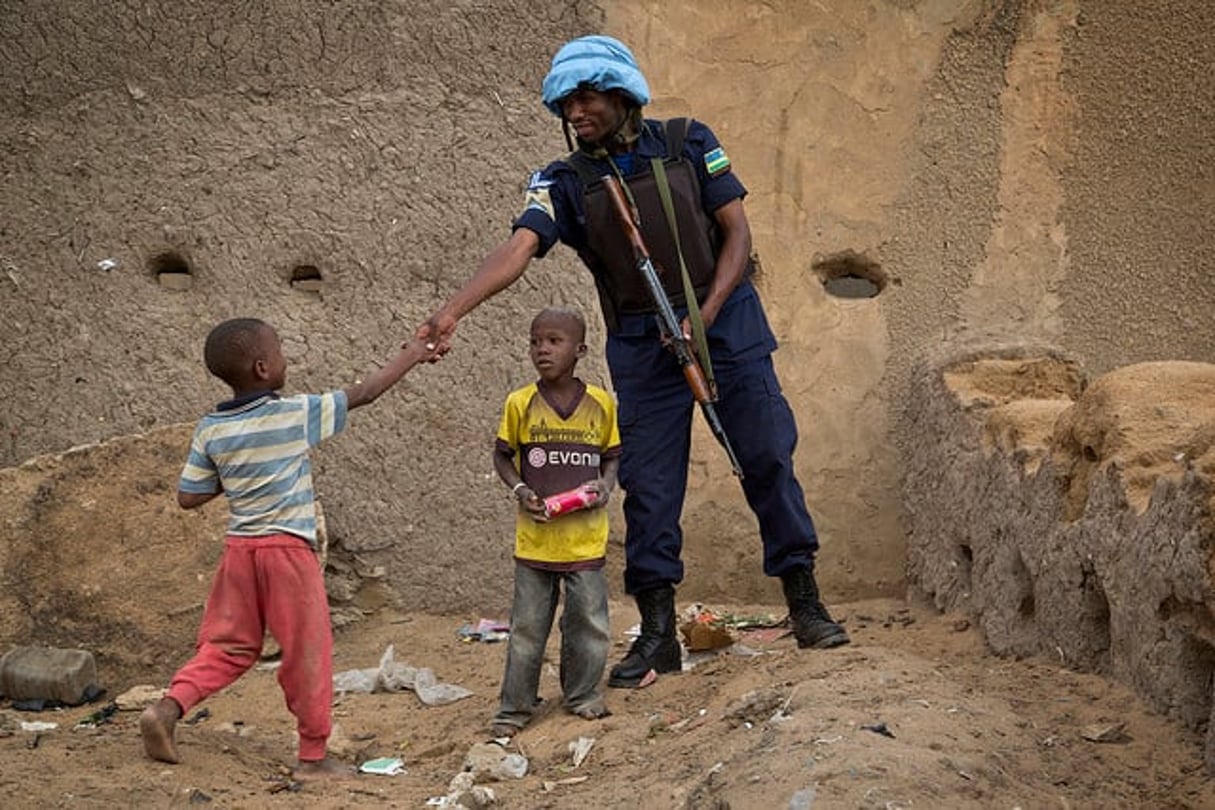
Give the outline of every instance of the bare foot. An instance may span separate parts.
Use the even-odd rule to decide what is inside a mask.
[[[328,780],[338,780],[356,777],[356,771],[351,767],[340,763],[330,758],[320,760],[312,761],[299,761],[294,771],[293,775],[296,781],[305,782]]]
[[[605,718],[611,716],[611,712],[605,705],[599,704],[580,709],[574,713],[579,717],[586,720],[595,720]]]
[[[174,739],[174,731],[177,720],[181,717],[181,708],[173,699],[166,697],[142,711],[140,719],[140,729],[146,753],[152,759],[169,763],[176,763],[180,762]]]

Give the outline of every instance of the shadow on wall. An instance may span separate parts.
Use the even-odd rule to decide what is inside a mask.
[[[935,359],[920,367],[913,385],[912,432],[904,485],[910,530],[908,581],[942,608],[968,611],[977,621],[990,648],[999,655],[1042,655],[1078,669],[1110,675],[1132,686],[1165,715],[1191,729],[1207,730],[1206,762],[1215,774],[1212,680],[1215,675],[1215,519],[1212,482],[1215,477],[1215,365],[1185,362],[1144,363],[1117,369],[1087,384],[1081,365],[1048,346],[998,346]]]

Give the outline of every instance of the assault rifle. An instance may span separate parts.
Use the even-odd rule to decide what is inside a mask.
[[[657,311],[656,317],[664,341],[674,352],[695,400],[699,403],[705,418],[714,436],[724,449],[732,466],[734,474],[741,478],[744,474],[714,407],[716,399],[693,350],[683,332],[680,322],[662,285],[641,234],[633,212],[625,198],[621,185],[617,178],[609,174],[601,178],[612,204],[614,214],[633,250],[638,270],[642,275]]]

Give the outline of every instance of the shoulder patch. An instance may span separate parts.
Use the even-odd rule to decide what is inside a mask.
[[[525,211],[536,210],[544,214],[551,220],[556,221],[555,211],[549,189],[552,184],[551,181],[544,181],[540,186],[534,185],[528,187],[525,199]]]
[[[711,177],[716,177],[729,171],[730,167],[730,161],[725,151],[722,147],[718,146],[704,155],[705,169]]]
[[[528,191],[546,189],[550,187],[554,184],[554,180],[544,178],[542,172],[536,171],[529,177],[528,186]]]
[[[705,153],[705,169],[710,177],[716,177],[730,170],[730,159],[721,146],[717,148]]]

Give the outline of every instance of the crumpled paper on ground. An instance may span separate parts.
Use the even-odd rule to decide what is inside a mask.
[[[472,692],[464,687],[438,682],[431,668],[417,668],[394,660],[394,645],[389,645],[382,656],[378,668],[348,670],[334,675],[334,690],[340,694],[354,692],[365,693],[413,690],[423,703],[430,706],[443,705],[471,696]]]

